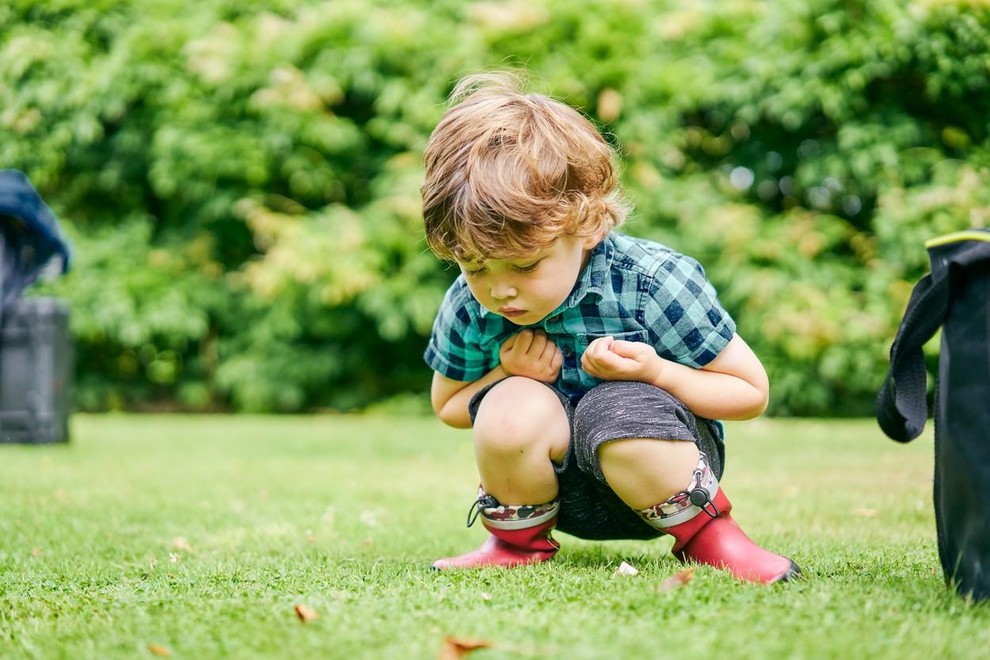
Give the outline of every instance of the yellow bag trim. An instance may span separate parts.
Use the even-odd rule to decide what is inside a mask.
[[[964,230],[931,239],[925,243],[926,249],[969,240],[986,242],[990,242],[990,232],[975,230]]]

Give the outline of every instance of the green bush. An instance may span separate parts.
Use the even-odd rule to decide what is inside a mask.
[[[741,0],[719,3],[552,0],[529,2],[230,0],[14,0],[0,9],[0,166],[23,169],[58,213],[76,249],[74,271],[44,289],[71,300],[78,355],[77,405],[87,410],[154,407],[285,411],[357,408],[427,388],[429,375],[420,358],[436,307],[453,274],[426,251],[419,221],[420,152],[457,77],[483,68],[526,66],[537,88],[584,109],[623,150],[625,187],[638,208],[626,231],[656,238],[699,258],[772,375],[774,413],[800,415],[868,414],[885,368],[886,352],[913,281],[926,270],[925,239],[951,230],[986,225],[990,212],[988,141],[990,2],[966,1],[774,3]]]

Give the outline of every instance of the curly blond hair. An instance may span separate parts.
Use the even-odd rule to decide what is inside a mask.
[[[568,105],[539,94],[524,94],[520,75],[505,71],[471,75],[458,82],[450,97],[450,106],[433,132],[425,150],[425,180],[421,188],[426,237],[430,249],[441,259],[464,261],[511,258],[545,249],[561,236],[584,237],[602,235],[622,222],[629,210],[619,191],[616,171],[617,155],[588,118]]]

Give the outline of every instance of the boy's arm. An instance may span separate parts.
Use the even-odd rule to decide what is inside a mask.
[[[677,397],[697,415],[713,419],[736,420],[748,419],[758,416],[765,410],[769,400],[769,382],[762,364],[745,341],[736,334],[713,361],[699,370],[659,357],[653,347],[645,343],[621,341],[607,336],[593,341],[582,358],[582,366],[589,374],[604,380],[636,380],[656,385]]]
[[[471,421],[468,411],[468,405],[474,394],[487,385],[495,382],[508,376],[499,364],[479,380],[469,382],[452,380],[435,371],[431,387],[431,402],[437,417],[447,425],[457,428],[471,428]]]

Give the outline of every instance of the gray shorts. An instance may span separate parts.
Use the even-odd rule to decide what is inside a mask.
[[[640,382],[610,381],[597,386],[585,394],[575,406],[562,392],[547,384],[557,395],[570,422],[571,434],[569,448],[561,464],[555,466],[559,485],[560,509],[556,529],[580,538],[595,540],[656,538],[662,534],[644,521],[613,492],[606,482],[598,460],[597,450],[600,445],[611,440],[634,438],[655,438],[693,442],[708,455],[711,466],[717,477],[721,479],[724,463],[724,443],[721,426],[718,422],[694,415],[681,401],[662,389]],[[477,392],[468,406],[473,421],[483,399],[495,383]]]

